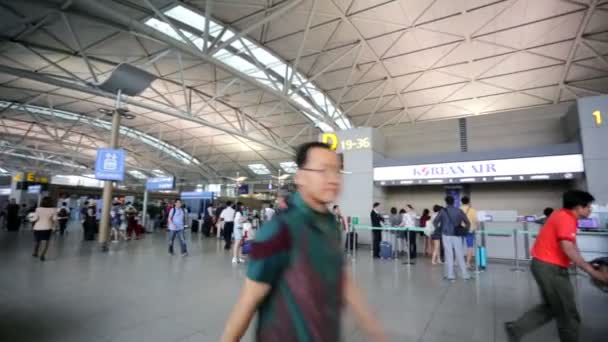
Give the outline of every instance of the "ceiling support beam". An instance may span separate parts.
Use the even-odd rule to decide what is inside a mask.
[[[230,135],[238,136],[252,141],[261,145],[275,149],[290,155],[295,155],[294,151],[271,143],[253,138],[234,130],[228,129],[199,118],[195,118],[188,114],[174,109],[167,109],[154,105],[149,104],[130,98],[123,97],[123,101],[128,104],[145,109],[158,112],[167,115],[192,122],[218,130]],[[26,70],[0,65],[0,72],[6,73],[14,76],[26,78],[36,81],[81,92],[116,100],[116,95],[112,94],[96,89],[56,79]]]
[[[61,17],[64,22],[66,27],[85,62],[86,65],[95,83],[98,83],[99,81],[93,67],[90,62],[88,57],[85,52],[78,36],[74,30],[67,16],[63,13],[61,13]]]
[[[173,38],[146,25],[138,20],[138,18],[132,18],[96,0],[75,0],[69,9],[60,9],[54,6],[50,6],[46,1],[40,0],[22,0],[47,10],[54,10],[62,12],[118,30],[128,33],[132,35],[146,38],[168,46],[169,47],[195,57],[199,58],[203,61],[216,66],[224,71],[237,77],[243,80],[254,87],[262,89],[288,104],[295,112],[300,114],[312,123],[312,121],[308,116],[313,117],[325,123],[334,129],[338,129],[337,125],[333,120],[329,120],[300,104],[292,98],[275,89],[268,85],[261,84],[255,78],[221,62],[213,57],[211,53],[206,54],[201,50],[177,39]],[[289,4],[293,4],[299,3],[303,0],[296,0]],[[278,15],[271,18],[275,19]]]
[[[584,32],[590,20],[599,1],[600,0],[592,0],[588,7],[585,11],[585,14],[577,30],[576,36],[571,48],[566,59],[566,63],[560,78],[559,86],[555,94],[553,101],[554,104],[558,103],[561,97],[562,92],[566,85],[566,81],[572,64],[580,43],[581,43]]]
[[[276,8],[273,13],[258,21],[243,30],[239,32],[235,35],[209,51],[207,55],[212,55],[217,52],[228,46],[234,42],[245,36],[257,28],[283,15],[304,1],[302,0],[292,0],[288,2],[288,3],[276,6],[269,10]]]

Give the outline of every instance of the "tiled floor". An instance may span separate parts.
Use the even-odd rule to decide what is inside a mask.
[[[31,232],[11,233],[1,231],[0,239],[0,342],[87,341],[93,342],[110,341],[125,342],[132,341],[161,342],[184,341],[217,341],[222,331],[225,320],[234,303],[243,279],[244,266],[234,267],[216,239],[201,239],[195,235],[189,236],[190,257],[167,256],[164,234],[147,235],[145,240],[114,245],[110,253],[102,254],[95,243],[81,242],[79,233],[75,232],[64,238],[54,239],[47,261],[43,263],[31,257]],[[501,323],[517,316],[538,301],[537,290],[529,272],[513,273],[508,265],[492,264],[488,272],[480,275],[475,281],[450,284],[442,280],[441,268],[431,266],[425,259],[412,267],[391,261],[371,261],[368,252],[361,252],[352,266],[357,282],[363,289],[387,332],[394,341],[439,342],[506,341]],[[577,295],[584,321],[582,342],[606,341],[608,334],[608,296],[591,287],[586,276],[576,279]],[[343,326],[345,341],[366,341],[348,313]],[[525,341],[557,341],[555,325],[551,323],[528,337]]]

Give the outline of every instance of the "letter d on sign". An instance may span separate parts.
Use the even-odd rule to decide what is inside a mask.
[[[338,145],[338,139],[336,134],[334,133],[323,133],[322,138],[322,143],[329,145],[331,150],[336,150]]]

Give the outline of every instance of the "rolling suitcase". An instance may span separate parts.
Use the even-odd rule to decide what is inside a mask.
[[[388,241],[391,239],[391,235],[395,235],[385,231],[382,231],[381,234],[380,253],[380,258],[385,259],[392,259],[394,255],[393,254],[393,246],[391,242]]]
[[[393,252],[392,245],[390,242],[386,241],[382,241],[380,244],[380,258],[385,259],[392,259],[393,257]]]
[[[251,240],[247,240],[249,241],[245,241],[242,246],[242,251],[241,251],[243,255],[247,255],[251,252],[252,244]]]
[[[485,270],[487,265],[486,255],[486,251],[485,247],[481,246],[478,246],[476,250],[476,260],[479,270]]]

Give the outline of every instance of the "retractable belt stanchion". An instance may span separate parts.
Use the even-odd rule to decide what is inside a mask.
[[[519,266],[518,248],[517,235],[518,230],[517,229],[513,229],[514,249],[514,268],[511,269],[511,271],[516,272],[524,272],[525,270]]]
[[[410,229],[409,227],[405,227],[405,231],[407,250],[407,261],[405,262],[402,263],[404,264],[409,265],[413,265],[416,263],[411,261],[411,244],[409,230]]]

